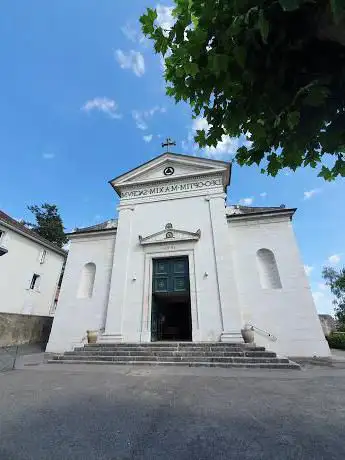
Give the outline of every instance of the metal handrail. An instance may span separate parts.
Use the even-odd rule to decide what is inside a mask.
[[[271,340],[274,342],[277,341],[277,337],[267,331],[266,331],[255,326],[251,323],[248,323],[249,326],[253,328],[253,330],[255,330],[265,334]]]

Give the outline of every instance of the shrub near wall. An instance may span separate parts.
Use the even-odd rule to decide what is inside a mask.
[[[327,337],[326,338],[331,349],[332,348],[341,349],[345,350],[345,332],[333,332]]]

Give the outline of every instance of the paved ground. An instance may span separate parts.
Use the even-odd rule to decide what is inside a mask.
[[[344,361],[345,363],[345,350],[336,349],[332,349],[331,352],[332,352],[332,356],[333,360],[340,361]]]
[[[17,361],[21,361],[30,355],[33,361],[42,361],[44,353],[41,353],[45,346],[36,344],[24,344],[26,345],[0,347],[0,373],[12,370],[15,365]]]
[[[29,366],[25,369],[0,374],[0,460],[79,460],[172,459],[176,460],[233,459],[345,459],[344,429],[345,425],[345,370],[325,367],[312,368],[302,371],[272,371],[212,369],[119,367],[115,366],[74,366],[54,365]]]

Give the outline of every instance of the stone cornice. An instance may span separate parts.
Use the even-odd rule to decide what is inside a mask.
[[[147,201],[152,201],[164,199],[168,197],[174,198],[194,195],[219,193],[223,192],[223,188],[222,175],[218,173],[216,174],[209,174],[205,176],[195,175],[185,178],[176,178],[172,179],[168,182],[163,183],[159,180],[152,181],[147,185],[143,186],[139,185],[126,187],[121,187],[121,197],[120,206],[130,203],[134,204]]]
[[[145,186],[146,187],[158,185],[166,183],[175,182],[179,182],[182,180],[186,180],[190,179],[193,180],[203,179],[206,177],[210,177],[217,176],[222,177],[224,172],[222,169],[215,169],[214,171],[210,170],[196,173],[192,173],[186,174],[173,177],[171,176],[164,177],[157,179],[145,179],[137,181],[125,182],[122,184],[118,185],[118,189],[122,190],[131,187],[137,188],[141,186]]]
[[[231,226],[242,225],[247,223],[250,224],[251,222],[256,223],[260,222],[265,223],[276,222],[279,220],[283,221],[287,219],[292,220],[292,217],[295,211],[293,208],[288,210],[276,211],[272,212],[272,211],[248,214],[227,215],[226,217],[228,222]]]
[[[170,177],[165,181],[162,179],[158,179],[152,180],[145,182],[143,182],[124,184],[119,187],[124,190],[131,190],[140,188],[142,184],[143,185],[148,188],[149,187],[155,187],[161,185],[166,186],[170,184],[176,183],[185,182],[189,183],[194,181],[201,180],[214,179],[214,175],[218,178],[222,177],[221,171],[216,171],[213,173],[209,171],[204,174],[196,174],[183,176],[173,177],[175,178]],[[168,182],[168,184],[162,184],[162,182]]]
[[[173,228],[172,224],[168,223],[163,230],[147,236],[143,237],[139,234],[139,243],[142,245],[160,244],[165,243],[169,244],[178,242],[191,241],[198,241],[201,236],[201,231],[200,229],[195,232],[186,231]]]
[[[68,237],[71,241],[72,239],[74,240],[80,238],[87,238],[89,239],[94,237],[99,238],[97,237],[102,237],[104,238],[110,235],[116,235],[117,232],[117,228],[107,228],[109,229],[92,230],[84,231],[80,231],[73,233],[68,234]]]

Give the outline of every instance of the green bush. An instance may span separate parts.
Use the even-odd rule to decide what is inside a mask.
[[[326,336],[330,348],[342,349],[345,350],[345,332],[332,332],[327,338]]]

